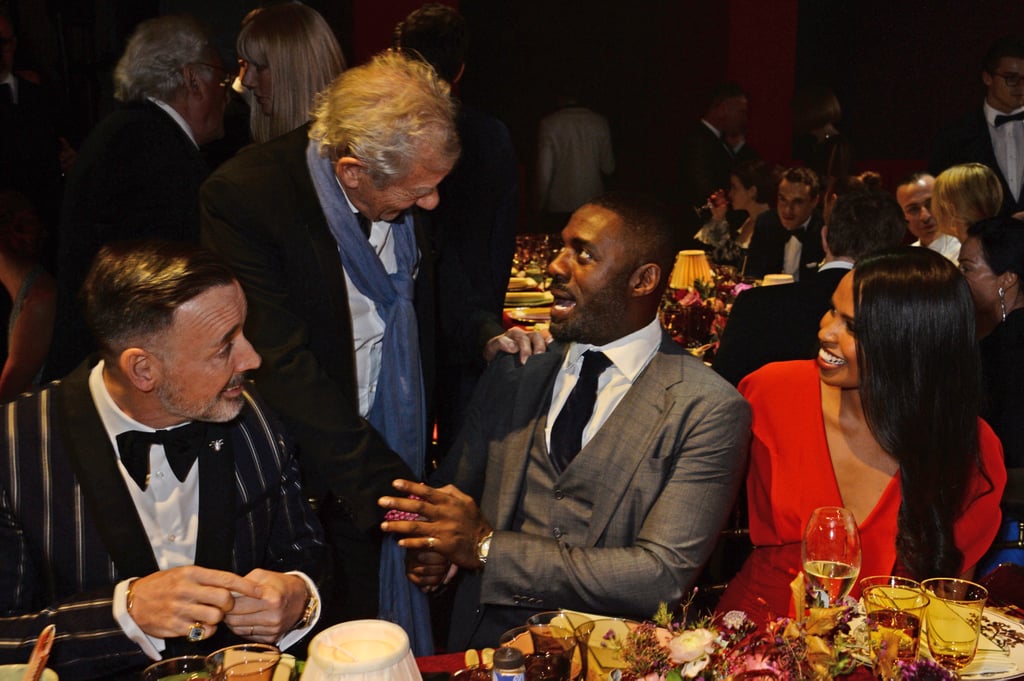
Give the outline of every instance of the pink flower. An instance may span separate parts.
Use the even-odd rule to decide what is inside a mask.
[[[703,304],[700,294],[694,289],[685,289],[677,292],[676,294],[679,304],[684,307],[699,305]],[[680,294],[684,294],[681,297]]]
[[[735,285],[732,289],[732,296],[735,297],[739,295],[743,291],[753,288],[751,284],[740,282]]]
[[[706,656],[714,651],[716,637],[715,633],[703,628],[698,629],[685,630],[669,642],[670,660],[676,664],[692,662]]]

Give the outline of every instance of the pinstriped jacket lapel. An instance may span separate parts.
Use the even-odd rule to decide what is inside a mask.
[[[88,376],[94,361],[84,363],[62,381],[62,390],[54,391],[55,410],[53,427],[60,431],[65,452],[74,470],[87,506],[96,518],[96,527],[107,550],[121,575],[145,575],[157,571],[157,565],[150,543],[116,463],[116,453],[111,445],[91,397],[88,386]]]

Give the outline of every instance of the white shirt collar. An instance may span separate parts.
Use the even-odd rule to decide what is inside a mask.
[[[994,108],[985,100],[983,103],[984,114],[989,126],[995,128],[995,117],[1001,115],[1012,115],[1024,111],[1024,107],[1017,108],[1007,114],[1003,112],[999,111]]]
[[[612,362],[617,369],[632,382],[648,363],[661,344],[662,334],[660,322],[656,316],[649,324],[638,330],[602,346],[596,346],[584,343],[574,343],[567,354],[566,365],[578,362],[585,351],[594,350],[603,352]]]
[[[0,84],[7,84],[11,90],[12,102],[17,105],[18,101],[18,84],[17,79],[12,72],[9,72],[5,79],[0,79]]]
[[[717,137],[721,138],[722,135],[721,131],[704,119],[701,119],[701,122]]]
[[[126,431],[133,430],[148,432],[156,432],[157,429],[137,421],[125,413],[114,401],[106,387],[103,377],[104,360],[100,360],[90,373],[88,384],[93,401],[105,429],[112,444],[117,452],[116,436]],[[171,429],[179,427],[174,425]]]
[[[836,260],[827,261],[818,268],[818,273],[833,269],[851,270],[855,264],[847,260],[836,259]]]
[[[147,99],[165,111],[181,128],[187,135],[198,150],[199,146],[189,125],[176,109],[161,100],[149,96]]]

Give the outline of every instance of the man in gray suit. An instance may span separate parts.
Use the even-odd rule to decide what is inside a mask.
[[[607,195],[579,208],[561,233],[566,245],[549,267],[555,301],[551,313],[552,343],[547,352],[519,361],[518,355],[504,355],[492,362],[477,388],[463,429],[431,486],[399,479],[394,488],[420,498],[383,497],[380,506],[422,516],[414,520],[388,519],[381,528],[404,536],[399,543],[410,552],[409,578],[428,590],[443,582],[454,564],[463,572],[454,607],[449,649],[495,645],[500,634],[538,611],[567,608],[612,615],[650,617],[662,600],[674,605],[691,586],[714,545],[743,476],[751,413],[742,398],[725,382],[670,340],[661,328],[656,315],[676,251],[672,226],[639,197]]]

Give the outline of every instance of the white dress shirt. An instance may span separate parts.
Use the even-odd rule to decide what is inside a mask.
[[[583,343],[574,343],[570,348],[556,377],[545,432],[547,445],[550,451],[550,436],[556,418],[576,384],[583,363],[581,358],[586,351],[593,350],[603,352],[612,363],[599,377],[597,397],[593,413],[584,430],[582,438],[583,447],[598,432],[654,356],[661,344],[662,334],[660,321],[656,318],[639,330],[602,346],[595,346]]]
[[[795,233],[807,228],[812,216],[794,230],[785,245],[784,250],[783,272],[792,275],[795,281],[800,280],[800,266],[803,244]]]
[[[1024,178],[1024,125],[1024,121],[1013,121],[1005,123],[1000,127],[995,127],[995,117],[1003,113],[993,109],[986,100],[983,105],[985,117],[988,123],[990,139],[997,163],[1012,193],[1014,200],[1018,200],[1020,196],[1021,183]],[[1024,110],[1024,106],[1009,113],[1014,114]]]
[[[954,236],[947,234],[940,234],[926,247],[939,253],[951,261],[955,264],[959,265],[959,255],[961,247],[961,242]],[[923,243],[919,240],[913,243],[912,246],[920,247]]]
[[[161,444],[153,444],[150,450],[150,471],[146,490],[142,490],[130,475],[118,455],[117,464],[152,547],[159,571],[194,564],[198,537],[199,483],[199,466],[194,463],[184,482],[179,482],[169,464]],[[157,430],[131,418],[120,409],[109,394],[103,379],[104,362],[100,361],[90,372],[88,384],[93,401],[114,451],[118,452],[116,436],[130,430],[153,432]],[[129,639],[135,642],[148,657],[157,661],[166,647],[164,639],[149,636],[142,631],[128,612],[126,606],[126,593],[129,582],[137,575],[121,581],[115,587],[113,598],[113,616]],[[317,611],[306,628],[289,632],[278,642],[282,650],[297,641],[315,624],[320,615]],[[319,594],[315,584],[306,574],[289,571],[303,579],[311,593]]]
[[[382,343],[386,325],[378,312],[374,301],[362,293],[352,281],[343,266],[352,324],[360,415],[366,418],[373,404],[382,361]],[[397,271],[394,243],[392,236],[393,224],[386,221],[373,221],[369,240],[387,272],[391,274]],[[345,194],[345,199],[353,213],[359,212]],[[339,181],[338,185],[344,196],[344,191]]]
[[[17,80],[13,73],[9,72],[6,78],[0,80],[0,84],[6,84],[9,86],[12,100],[12,104],[18,105],[18,85]]]

